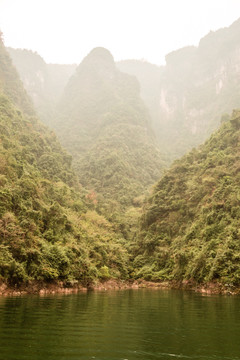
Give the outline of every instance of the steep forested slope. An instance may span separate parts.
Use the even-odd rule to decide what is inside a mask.
[[[0,42],[0,194],[0,280],[16,283],[37,280],[47,281],[60,280],[70,283],[77,281],[88,283],[98,278],[119,277],[127,277],[127,256],[122,244],[122,240],[115,233],[111,225],[101,216],[94,211],[94,201],[81,189],[76,177],[71,170],[71,157],[63,150],[54,134],[41,124],[34,115],[34,111],[1,40]]]
[[[22,84],[19,79],[19,76],[15,68],[10,65],[10,61],[9,56],[4,47],[1,36],[2,35],[0,31],[0,87],[1,93],[3,92],[24,112],[29,115],[34,115],[34,111],[32,105],[32,103],[28,97],[24,88]]]
[[[229,285],[240,285],[240,232],[239,228],[240,210],[240,111],[234,111],[231,120],[222,125],[219,131],[213,134],[208,141],[197,150],[195,149],[181,159],[175,162],[171,168],[155,186],[153,193],[147,202],[141,220],[141,230],[139,234],[135,249],[134,267],[136,268],[136,276],[154,280],[171,279],[183,280],[191,279],[201,282],[216,280]]]
[[[114,200],[123,206],[129,206],[135,197],[141,194],[159,177],[162,166],[162,161],[151,130],[147,111],[139,95],[139,86],[135,78],[117,70],[112,55],[105,48],[95,48],[82,62],[69,82],[59,106],[59,116],[55,125],[63,145],[72,153],[76,170],[81,182],[86,188],[91,189],[103,195],[108,202]]]

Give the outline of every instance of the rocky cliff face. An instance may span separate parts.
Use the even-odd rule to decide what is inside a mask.
[[[70,77],[76,69],[76,65],[47,64],[40,55],[29,50],[23,49],[19,49],[7,48],[9,54],[15,67],[16,67],[27,92],[30,96],[39,115],[42,121],[51,126],[51,122],[54,117],[55,107],[62,93],[64,88]]]
[[[227,28],[221,29],[215,32],[211,32],[201,40],[198,47],[190,46],[174,51],[166,56],[166,66],[160,68],[154,67],[149,64],[138,61],[125,61],[118,64],[121,70],[137,77],[141,86],[141,95],[149,109],[152,117],[153,126],[161,151],[168,155],[170,161],[178,157],[202,142],[219,126],[222,116],[226,113],[231,113],[232,109],[240,107],[240,19]]]
[[[160,125],[158,137],[161,145],[169,151],[174,158],[184,153],[192,147],[202,143],[211,132],[219,126],[223,113],[231,113],[232,109],[240,106],[240,20],[237,20],[231,27],[214,32],[211,32],[201,40],[198,47],[187,47],[174,52],[166,56],[166,66],[161,81],[159,92],[159,125]]]

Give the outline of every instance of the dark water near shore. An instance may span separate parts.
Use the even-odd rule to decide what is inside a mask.
[[[0,298],[0,360],[7,360],[75,360],[79,359],[84,360],[90,359],[103,360],[132,360],[173,359],[236,360],[240,359],[240,297],[216,296],[209,297],[189,292],[154,290],[140,289],[142,290],[131,290],[83,293],[71,295],[59,295],[43,297],[32,296]]]

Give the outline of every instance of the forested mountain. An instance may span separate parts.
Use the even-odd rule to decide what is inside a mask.
[[[156,185],[152,194],[146,204],[141,220],[141,230],[138,235],[138,239],[135,245],[134,262],[137,277],[155,280],[171,279],[180,280],[194,280],[200,282],[207,282],[216,280],[228,286],[235,286],[240,284],[240,236],[239,228],[240,214],[240,111],[234,110],[231,120],[224,123],[220,129],[210,137],[208,141],[197,150],[195,149],[181,159],[176,161],[171,168]]]
[[[55,108],[69,79],[76,69],[76,65],[70,65],[48,64],[44,61],[42,57],[35,52],[30,51],[32,50],[7,48],[14,65],[16,67],[22,81],[26,90],[31,97],[37,112],[41,119],[45,123],[50,126],[52,120],[55,116]]]
[[[15,284],[34,280],[43,281],[62,280],[68,285],[78,281],[85,284],[89,284],[95,279],[105,279],[109,277],[122,278],[127,277],[127,254],[123,247],[121,238],[115,234],[113,227],[104,217],[99,215],[94,211],[95,205],[93,200],[80,186],[71,168],[71,156],[64,151],[53,133],[40,123],[34,114],[31,104],[1,40],[0,45],[0,175],[0,280]]]
[[[103,48],[96,48],[86,57],[78,67],[66,87],[58,109],[59,116],[56,120],[55,127],[62,143],[73,155],[75,169],[82,184],[88,189],[92,189],[104,197],[105,202],[115,202],[115,206],[120,205],[124,207],[131,205],[134,198],[144,193],[148,187],[154,183],[160,176],[162,168],[162,160],[155,143],[155,139],[150,126],[150,117],[139,95],[139,85],[135,77],[122,73],[117,69],[112,56],[109,51]]]
[[[228,113],[240,106],[240,19],[231,26],[209,34],[201,40],[198,47],[186,47],[167,55],[165,68],[138,61],[122,61],[116,65],[110,52],[103,48],[95,48],[87,55],[79,66],[48,65],[36,54],[28,51],[8,49],[21,74],[24,84],[43,119],[57,132],[60,142],[53,133],[38,121],[31,101],[26,93],[2,41],[0,45],[0,279],[14,283],[36,280],[46,281],[59,280],[71,284],[77,281],[88,284],[97,279],[134,277],[157,281],[164,280],[195,281],[201,283],[216,281],[229,287],[240,285],[239,176],[240,111],[234,110],[231,118]],[[176,161],[161,179],[166,157],[169,162],[202,142],[219,126],[222,121],[222,126],[202,145]],[[152,184],[157,181],[152,193],[147,197],[137,231],[137,221],[143,200]],[[71,166],[71,156],[63,149],[62,145],[72,154],[75,175]],[[136,238],[130,241],[136,230]]]

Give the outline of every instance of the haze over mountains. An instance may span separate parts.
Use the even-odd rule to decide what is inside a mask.
[[[0,262],[1,276],[10,281],[14,273],[16,282],[35,279],[91,282],[111,278],[137,278],[156,281],[167,280],[207,282],[212,281],[238,286],[240,282],[238,265],[240,236],[238,225],[240,217],[239,208],[239,111],[233,109],[240,107],[240,19],[231,26],[209,34],[201,40],[198,47],[186,47],[166,55],[166,66],[161,67],[137,60],[126,60],[116,64],[109,50],[95,47],[79,65],[47,65],[40,56],[29,51],[8,49],[13,61],[42,121],[55,131],[59,139],[53,133],[38,122],[32,105],[1,42],[0,69],[2,140],[1,183],[2,199],[1,226],[4,254]],[[185,155],[171,165],[172,161],[205,141],[209,137],[205,144]],[[24,247],[27,242],[31,251],[25,252]],[[148,191],[157,182],[150,196]],[[221,129],[211,135],[222,124]]]
[[[174,158],[178,157],[195,146],[203,142],[219,125],[223,114],[227,113],[231,114],[232,109],[239,106],[239,97],[240,93],[239,82],[240,76],[239,61],[240,41],[239,37],[240,29],[240,19],[227,28],[221,29],[215,32],[211,32],[200,40],[198,47],[190,46],[174,51],[166,56],[166,66],[159,68],[155,67],[155,77],[153,72],[154,67],[144,64],[146,70],[142,67],[141,75],[138,76],[132,62],[123,62],[118,65],[121,70],[137,76],[142,88],[142,96],[151,112],[156,136],[161,150],[169,154]],[[144,79],[142,74],[146,74]]]
[[[143,61],[133,60],[127,60],[117,63],[117,67],[123,72],[136,76],[140,84],[141,96],[149,110],[151,115],[152,127],[162,153],[166,154],[171,159],[177,158],[193,147],[203,142],[219,125],[224,114],[231,113],[233,108],[238,107],[239,85],[239,53],[240,43],[239,38],[240,20],[236,20],[229,28],[224,28],[210,33],[200,40],[198,48],[191,46],[174,51],[166,56],[166,66],[160,67]],[[13,58],[16,67],[21,70],[16,52]],[[22,77],[23,82],[31,84],[30,73],[26,78]],[[65,78],[58,88],[58,94],[63,91]],[[68,73],[74,70],[74,66],[69,66]],[[14,50],[10,50],[13,56]]]
[[[77,65],[68,65],[46,64],[42,57],[36,53],[30,51],[32,50],[7,48],[14,64],[17,69],[26,90],[31,97],[35,107],[39,115],[43,122],[48,123],[54,116],[56,106],[60,96],[62,95],[63,90],[72,74],[75,70]]]
[[[105,48],[96,48],[86,57],[78,67],[66,87],[58,107],[59,116],[55,126],[63,145],[73,154],[75,168],[81,182],[85,187],[94,189],[98,193],[104,195],[105,199],[115,199],[123,205],[129,205],[134,197],[138,196],[159,177],[162,169],[162,160],[153,135],[150,124],[150,118],[143,102],[140,98],[138,81],[134,78],[117,70],[112,55]]]

